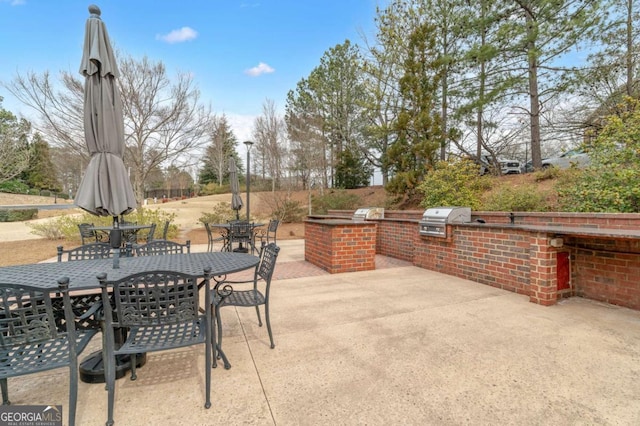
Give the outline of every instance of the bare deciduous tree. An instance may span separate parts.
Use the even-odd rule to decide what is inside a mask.
[[[269,176],[272,182],[272,192],[280,187],[280,181],[283,176],[283,159],[286,148],[286,126],[282,117],[277,114],[275,102],[267,98],[263,104],[263,110],[262,115],[256,118],[254,122],[253,135],[256,146],[256,152],[260,161],[261,170],[263,179]]]
[[[190,74],[180,72],[173,78],[169,77],[162,62],[154,62],[145,57],[141,61],[126,56],[120,63],[120,75],[118,81],[123,101],[126,150],[124,161],[131,169],[131,176],[138,201],[144,197],[145,182],[150,172],[163,164],[166,168],[171,163],[190,161],[194,153],[207,142],[205,135],[210,112],[200,104],[200,94]],[[37,117],[34,125],[54,147],[67,148],[72,152],[79,153],[86,159],[88,155],[84,140],[83,117],[83,81],[67,72],[61,72],[58,83],[53,81],[46,70],[41,74],[31,73],[16,76],[6,87],[19,101],[35,110]]]

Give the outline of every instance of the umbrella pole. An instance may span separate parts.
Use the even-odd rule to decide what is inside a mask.
[[[109,238],[112,250],[113,260],[113,269],[119,269],[119,264],[120,248],[122,240],[122,235],[119,225],[118,216],[113,216],[113,228],[110,232],[110,238]]]

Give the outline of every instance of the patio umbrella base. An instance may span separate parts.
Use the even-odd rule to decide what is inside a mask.
[[[98,351],[93,353],[81,362],[79,367],[80,379],[82,382],[89,383],[105,383],[104,368],[102,353],[102,351]],[[119,379],[125,376],[131,368],[130,357],[129,355],[121,355],[116,357],[116,371],[115,378]],[[136,362],[136,368],[142,367],[146,362],[146,353],[137,354]]]
[[[233,252],[240,253],[248,253],[248,247],[240,247],[233,249]]]

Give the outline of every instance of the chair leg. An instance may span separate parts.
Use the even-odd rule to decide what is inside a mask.
[[[224,368],[228,370],[231,366],[222,348],[222,343],[221,345],[222,337],[222,324],[220,316],[220,309],[219,305],[215,307],[215,316],[217,324],[217,337],[218,341],[215,343],[216,347],[215,353],[218,358],[223,360]]]
[[[114,423],[113,416],[114,412],[115,374],[115,356],[110,352],[105,363],[104,361],[106,379],[105,379],[108,396],[108,418],[106,424],[108,426],[112,426]]]
[[[135,380],[137,379],[136,367],[137,361],[137,355],[134,353],[130,355],[131,372],[131,376],[130,380],[134,381]]]
[[[71,364],[70,367],[69,395],[69,412],[68,416],[69,420],[69,426],[75,426],[75,420],[77,404],[78,382],[78,367],[77,362]]]
[[[2,394],[3,401],[3,405],[10,405],[11,403],[8,396],[8,385],[7,380],[5,377],[4,379],[0,379],[0,386]]]
[[[217,324],[221,324],[219,320],[219,310],[212,308],[212,324],[211,329],[212,339],[211,344],[213,352],[213,359],[212,368],[217,368],[217,360],[222,358],[225,370],[232,368],[225,354],[222,350],[218,340],[216,330],[221,330],[221,325],[219,328]]]
[[[108,327],[104,327],[104,321],[102,325],[103,335],[103,363],[105,379],[105,385],[107,392],[107,397],[108,401],[107,406],[108,416],[106,425],[110,426],[114,424],[113,416],[114,412],[115,375],[116,363],[113,346],[114,344],[114,332],[112,328]]]
[[[259,326],[262,327],[262,323],[260,313],[259,307],[257,304],[255,307],[257,315],[258,321]]]
[[[222,349],[221,346],[216,344],[216,350],[220,359],[222,359],[224,367],[227,370],[231,368],[231,364],[230,364],[226,355]]]
[[[217,359],[218,355],[216,345],[217,347],[217,343],[216,330],[217,324],[215,312],[215,307],[214,309],[213,305],[209,308],[211,311],[211,320],[212,324],[211,325],[211,343],[213,351],[212,358],[212,368],[217,368]]]
[[[212,346],[214,343],[212,339],[212,324],[213,320],[211,317],[211,321],[205,322],[204,326],[205,326],[206,339],[205,344],[205,381],[206,379],[205,388],[205,403],[204,407],[208,410],[211,406],[211,366],[212,352],[215,357],[215,351],[212,351]]]
[[[274,340],[273,339],[270,321],[269,314],[269,306],[268,302],[266,303],[265,304],[265,319],[267,327],[271,345],[271,349],[275,348]]]

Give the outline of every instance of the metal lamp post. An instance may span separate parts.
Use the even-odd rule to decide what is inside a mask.
[[[246,198],[246,220],[250,222],[250,152],[253,142],[251,141],[245,141],[244,143],[247,148],[247,159],[246,186],[247,195]]]

